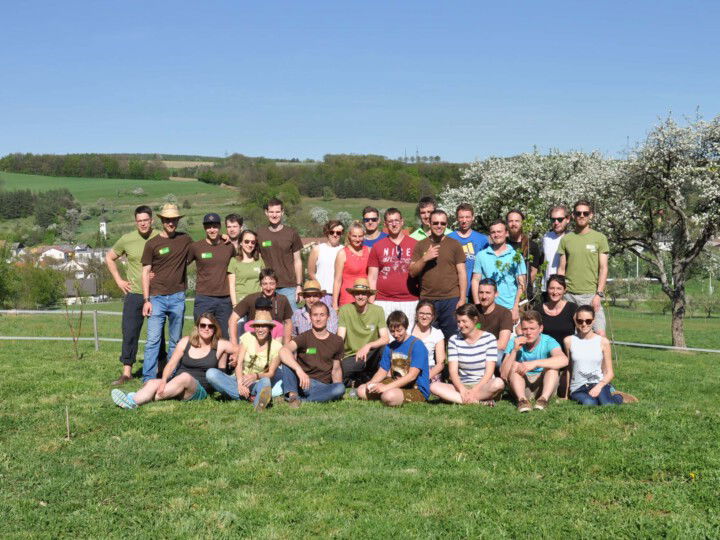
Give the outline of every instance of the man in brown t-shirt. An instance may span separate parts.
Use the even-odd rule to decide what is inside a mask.
[[[283,324],[283,344],[290,340],[292,328],[292,309],[286,297],[278,294],[276,289],[277,278],[273,268],[263,268],[259,274],[259,279],[261,288],[260,292],[247,295],[243,300],[234,307],[229,322],[229,332],[231,343],[238,344],[238,335],[244,333],[236,327],[242,319],[250,320],[254,319],[256,310],[256,302],[258,298],[265,298],[271,303],[271,317],[276,321]]]
[[[420,299],[430,300],[434,305],[437,316],[434,325],[442,330],[446,340],[458,332],[455,316],[455,310],[466,302],[467,278],[465,266],[465,254],[459,242],[444,235],[448,222],[447,214],[443,210],[435,209],[430,216],[430,226],[431,236],[418,242],[413,250],[412,261],[409,267],[410,277],[419,277],[421,284]]]
[[[197,271],[195,300],[193,315],[196,322],[203,313],[212,313],[216,318],[222,330],[223,338],[228,338],[228,321],[232,308],[229,292],[227,273],[228,266],[235,253],[233,245],[224,243],[220,235],[221,218],[216,212],[204,215],[203,224],[206,234],[206,238],[192,243],[189,248],[187,263],[195,262]]]
[[[146,242],[141,259],[142,266],[143,316],[148,317],[147,336],[143,364],[143,382],[157,377],[158,367],[158,355],[165,318],[168,317],[169,335],[167,356],[171,357],[175,346],[182,336],[182,330],[185,310],[186,264],[189,247],[192,241],[188,234],[177,232],[178,222],[182,216],[176,205],[169,203],[163,206],[158,215],[161,219],[163,229],[161,233]],[[151,281],[150,277],[151,271],[154,275]]]
[[[323,402],[341,399],[346,391],[342,379],[341,362],[345,345],[341,338],[327,330],[327,323],[329,316],[329,309],[326,304],[319,302],[312,306],[310,313],[312,328],[295,337],[280,350],[280,358],[285,367],[283,371],[283,390],[290,406],[297,407],[301,401]],[[293,356],[297,352],[297,360]]]
[[[497,290],[497,286],[494,280],[490,278],[486,278],[479,281],[478,286],[478,296],[479,302],[476,306],[480,314],[479,322],[483,331],[487,331],[494,335],[497,340],[497,345],[498,355],[496,365],[496,370],[498,374],[504,353],[512,333],[513,325],[512,314],[510,310],[497,304],[495,300],[498,294]]]
[[[257,232],[257,239],[261,254],[266,266],[274,270],[278,278],[277,293],[286,296],[293,310],[297,309],[297,304],[302,287],[302,262],[300,252],[303,246],[300,237],[295,229],[283,225],[282,220],[284,212],[282,203],[279,199],[273,198],[264,207],[265,213],[268,220],[268,226],[259,228]]]

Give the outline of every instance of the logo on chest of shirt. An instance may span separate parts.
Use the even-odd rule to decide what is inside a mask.
[[[201,258],[204,259],[209,259],[213,258],[213,253],[209,252],[205,252],[201,254]]]
[[[317,354],[317,349],[314,347],[310,347],[306,349],[306,354],[312,355]]]
[[[597,251],[597,248],[595,244],[586,244],[586,249],[591,252],[593,252],[593,253]]]
[[[272,247],[272,241],[270,240],[265,240],[267,241],[263,241],[261,245],[263,247]]]
[[[159,248],[158,254],[161,255],[165,255],[169,253],[170,253],[170,247],[164,247],[160,249]]]

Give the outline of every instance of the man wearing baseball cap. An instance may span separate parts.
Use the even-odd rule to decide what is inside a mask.
[[[203,313],[212,313],[216,318],[222,330],[223,338],[228,339],[228,321],[232,310],[227,273],[228,266],[234,255],[234,248],[232,244],[225,243],[220,236],[221,218],[217,213],[209,213],[204,216],[203,221],[206,237],[201,240],[192,243],[189,248],[187,263],[195,261],[197,273],[196,286],[196,292],[193,315],[195,320]]]
[[[146,242],[141,259],[142,266],[143,316],[149,317],[143,364],[143,382],[157,378],[158,366],[158,354],[164,322],[167,316],[169,324],[168,357],[172,356],[175,346],[182,336],[182,329],[185,310],[186,264],[189,248],[192,241],[189,235],[177,231],[179,221],[182,216],[176,204],[166,203],[158,213],[164,230]],[[150,279],[151,272],[155,275]]]
[[[343,379],[346,386],[358,386],[366,381],[376,372],[383,346],[390,342],[383,309],[379,307],[369,303],[369,298],[377,293],[371,288],[366,278],[357,278],[352,286],[346,289],[354,298],[354,302],[341,307],[339,311],[338,336],[344,339],[345,347],[342,363]]]

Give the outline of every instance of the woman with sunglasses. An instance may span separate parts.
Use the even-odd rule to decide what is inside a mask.
[[[589,305],[583,305],[578,308],[574,316],[576,331],[575,335],[566,337],[564,343],[566,349],[572,365],[572,376],[570,384],[570,398],[584,406],[613,405],[637,401],[636,397],[619,392],[612,393],[610,384],[614,376],[610,343],[607,338],[592,331],[595,317],[595,309]]]
[[[338,251],[335,262],[335,270],[333,290],[333,307],[337,312],[341,306],[354,302],[354,297],[346,290],[352,288],[357,278],[368,278],[368,263],[370,252],[370,248],[364,245],[364,227],[359,221],[355,221],[349,226],[345,247]]]
[[[213,314],[204,312],[198,319],[190,335],[181,339],[165,367],[161,378],[148,380],[140,390],[126,394],[118,389],[111,391],[111,398],[116,405],[125,409],[134,409],[149,402],[172,399],[178,399],[184,401],[204,400],[213,389],[205,376],[211,368],[225,369],[228,355],[234,352],[234,348],[230,341],[221,338],[221,329]]]
[[[573,318],[578,306],[574,303],[566,300],[564,295],[567,291],[565,276],[554,274],[548,278],[546,290],[546,300],[539,311],[542,317],[543,327],[543,333],[549,335],[562,345],[565,339],[575,333],[576,324]],[[560,370],[560,379],[558,389],[558,397],[569,398],[569,386],[570,366]]]
[[[335,275],[335,262],[337,254],[343,247],[341,240],[344,231],[344,227],[339,220],[330,220],[323,226],[323,233],[328,241],[315,245],[312,249],[309,255],[307,264],[309,279],[317,281],[320,283],[322,289],[326,291],[333,291]],[[321,300],[330,307],[333,306],[332,294],[328,293]]]
[[[420,300],[417,305],[415,315],[415,323],[412,330],[411,335],[418,338],[425,346],[428,352],[428,363],[430,370],[429,378],[431,382],[440,382],[446,358],[444,335],[441,330],[432,326],[436,314],[434,304],[427,300]]]
[[[228,268],[228,277],[231,300],[233,306],[235,306],[248,295],[253,293],[260,292],[259,272],[266,266],[260,255],[260,251],[257,242],[257,236],[255,232],[251,230],[244,230],[241,234],[238,241],[240,248],[238,254],[230,262]]]

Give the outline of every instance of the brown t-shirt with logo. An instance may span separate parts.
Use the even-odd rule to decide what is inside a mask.
[[[154,275],[150,282],[150,288],[149,292],[151,296],[172,294],[186,290],[186,264],[189,247],[192,242],[190,236],[184,233],[176,233],[171,239],[159,234],[146,242],[141,260],[143,266],[150,265]]]
[[[189,249],[187,263],[195,261],[197,272],[196,293],[208,296],[222,297],[229,296],[229,288],[227,274],[228,265],[234,254],[234,248],[231,244],[219,243],[215,245],[209,244],[206,239],[191,243]]]
[[[454,298],[460,296],[457,265],[461,263],[465,273],[465,254],[461,245],[458,241],[444,236],[440,245],[438,257],[426,263],[419,276],[421,283],[420,298],[434,300]],[[434,243],[431,236],[418,242],[414,249],[412,257],[413,262],[420,260],[425,253]]]
[[[311,378],[327,384],[332,383],[332,373],[333,361],[341,361],[343,356],[344,343],[342,338],[331,332],[326,339],[318,339],[311,329],[293,338],[297,346],[297,361],[305,373]]]
[[[512,333],[513,321],[511,311],[503,306],[496,304],[492,312],[488,314],[484,314],[480,305],[476,303],[476,306],[480,314],[479,322],[483,331],[486,331],[494,335],[496,339],[499,339],[500,330],[510,330]]]
[[[293,312],[288,300],[284,295],[280,295],[276,293],[271,299],[272,305],[272,311],[271,315],[274,320],[283,323],[285,320],[292,319]],[[248,294],[245,298],[234,307],[234,312],[241,318],[247,316],[249,320],[255,319],[255,301],[264,294],[261,292]]]
[[[267,226],[257,230],[257,238],[263,260],[266,266],[274,270],[278,278],[277,288],[296,287],[298,283],[294,267],[294,253],[301,250],[303,246],[300,236],[295,229],[285,226],[279,231],[271,231]]]

